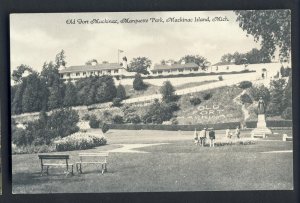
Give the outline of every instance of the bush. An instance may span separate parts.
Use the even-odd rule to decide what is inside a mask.
[[[282,113],[281,117],[285,119],[291,120],[292,118],[292,107],[287,107]]]
[[[162,95],[162,100],[165,102],[170,102],[175,101],[177,97],[175,95],[175,89],[171,83],[170,81],[166,81],[162,84],[164,85],[160,88],[160,92]]]
[[[13,131],[12,141],[15,145],[20,146],[25,146],[29,143],[28,142],[26,135],[26,131],[24,129],[20,128],[15,128]]]
[[[126,92],[124,86],[120,84],[121,85],[118,85],[117,89],[116,98],[122,99],[120,100],[126,99]]]
[[[141,122],[140,116],[139,115],[132,113],[128,113],[130,114],[126,114],[124,119],[126,123],[132,123],[136,124]]]
[[[261,85],[257,87],[252,86],[249,90],[249,93],[255,101],[258,101],[261,96],[266,104],[267,103],[270,101],[270,97],[271,97],[269,89],[263,85]]]
[[[122,99],[118,98],[114,98],[112,102],[112,106],[117,107],[118,107],[122,106],[122,102],[121,104]]]
[[[106,140],[104,137],[100,136],[91,135],[86,133],[76,133],[55,141],[56,150],[59,151],[64,151],[81,150],[90,149],[98,146],[105,145],[107,141]]]
[[[239,88],[244,89],[246,89],[252,87],[252,82],[250,81],[242,81],[241,83],[240,81]]]
[[[190,103],[195,106],[200,104],[201,103],[201,99],[197,97],[194,97],[190,99]]]
[[[204,100],[209,100],[212,96],[212,94],[210,93],[203,93],[203,95],[202,96]]]
[[[240,99],[242,103],[247,103],[252,104],[253,102],[251,98],[248,94],[244,94],[240,96]]]
[[[118,124],[122,124],[123,122],[123,117],[119,115],[115,115],[112,119],[113,123]]]
[[[101,128],[103,133],[105,134],[109,129],[109,125],[108,125],[105,123],[104,122]]]
[[[85,114],[82,118],[82,120],[87,121],[89,121],[90,117],[90,115],[89,114]]]
[[[89,124],[91,128],[99,128],[100,123],[100,119],[99,121],[96,116],[94,114],[90,116]]]
[[[143,90],[147,88],[147,87],[144,83],[142,78],[140,74],[137,73],[135,76],[133,83],[133,86],[134,90],[139,90],[137,91],[142,90]]]
[[[223,81],[223,78],[221,74],[220,76],[218,76],[219,81]]]

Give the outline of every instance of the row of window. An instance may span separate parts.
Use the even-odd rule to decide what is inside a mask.
[[[81,74],[82,73],[82,76],[86,76],[87,74],[88,73],[90,74],[88,75],[100,75],[104,73],[103,71],[92,71],[90,72],[76,72],[75,74],[76,76],[80,76]],[[107,74],[111,74],[112,72],[111,70],[107,70],[106,73]],[[72,76],[71,75],[71,73],[66,73],[65,75],[68,77]],[[119,70],[113,70],[113,73],[119,73]]]
[[[184,70],[188,70],[187,71],[189,70],[190,72],[194,71],[198,71],[200,69],[198,68],[194,68],[190,69],[176,69],[161,71],[163,70],[156,71],[152,71],[154,75],[155,74],[162,74],[164,71],[164,73],[179,72],[184,72]]]

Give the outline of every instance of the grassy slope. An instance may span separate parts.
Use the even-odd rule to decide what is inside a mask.
[[[138,192],[161,191],[189,191],[242,190],[266,190],[293,189],[293,160],[292,153],[264,154],[259,152],[278,150],[292,150],[292,142],[272,141],[259,141],[254,145],[239,145],[218,147],[212,148],[195,146],[192,142],[192,132],[134,131],[120,131],[114,130],[107,134],[109,145],[85,151],[87,152],[112,149],[123,143],[153,143],[166,142],[170,144],[149,147],[138,149],[151,153],[111,153],[109,157],[108,173],[101,175],[94,166],[84,167],[84,174],[80,175],[76,173],[74,177],[65,177],[62,173],[62,168],[50,169],[50,176],[39,176],[40,164],[36,154],[24,155],[13,155],[13,193],[42,193],[89,192]],[[64,152],[71,155],[71,162],[77,161],[77,154],[84,151]],[[249,136],[249,132],[242,132],[242,136]],[[222,136],[223,132],[218,131],[216,136]],[[281,135],[274,139],[281,139]]]
[[[181,97],[179,101],[180,109],[177,113],[179,124],[184,124],[207,123],[215,123],[219,122],[221,123],[228,122],[239,121],[243,118],[243,114],[240,106],[236,105],[233,100],[236,96],[242,92],[242,90],[234,85],[230,87],[223,87],[197,93],[191,95],[194,97],[198,97],[202,100],[201,104],[194,106],[190,103],[190,95],[185,95]],[[213,104],[218,105],[220,111],[219,113],[216,109],[210,118],[202,117],[201,113],[202,109],[198,106],[203,106],[208,108],[212,108]],[[213,97],[208,100],[203,100],[203,93],[211,93]],[[221,115],[226,115],[226,119],[224,116]]]

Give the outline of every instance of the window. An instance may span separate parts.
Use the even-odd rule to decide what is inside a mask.
[[[118,70],[114,70],[114,73],[118,73],[120,71]]]
[[[184,69],[178,69],[179,72],[183,72]]]
[[[158,74],[162,74],[163,71],[158,71]]]
[[[83,72],[83,76],[86,75],[86,72]]]
[[[80,72],[76,72],[76,76],[80,76]]]
[[[70,73],[67,73],[67,77],[70,77]]]
[[[111,72],[111,70],[109,70],[106,72],[110,74]]]

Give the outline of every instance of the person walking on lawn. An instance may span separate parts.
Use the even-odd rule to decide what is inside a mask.
[[[237,137],[239,140],[240,136],[240,131],[239,126],[237,126],[235,132],[236,139]]]
[[[194,141],[195,145],[198,145],[199,144],[199,140],[198,135],[196,128],[195,127],[194,136]]]
[[[215,132],[213,128],[209,131],[210,146],[210,147],[214,147],[215,136]]]
[[[199,136],[200,141],[200,145],[203,147],[205,144],[206,132],[206,128],[202,128],[204,129],[200,131],[200,138]]]

